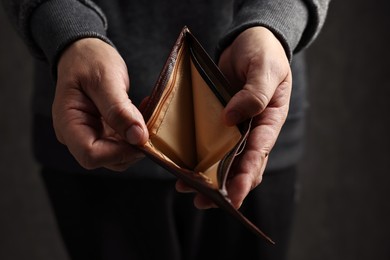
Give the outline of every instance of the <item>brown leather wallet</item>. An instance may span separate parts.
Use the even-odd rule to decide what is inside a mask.
[[[188,28],[184,26],[170,54],[155,86],[149,98],[141,111],[143,115],[149,131],[149,140],[144,146],[139,147],[146,155],[190,186],[211,200],[219,207],[225,210],[240,221],[253,232],[273,244],[274,242],[240,212],[232,206],[227,192],[226,185],[230,168],[234,160],[243,148],[250,129],[250,120],[234,127],[225,126],[222,121],[221,114],[224,107],[230,99],[238,90],[229,84],[221,72]]]

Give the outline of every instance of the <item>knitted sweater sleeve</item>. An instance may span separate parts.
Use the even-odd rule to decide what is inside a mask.
[[[87,37],[92,37],[99,38],[111,44],[106,36],[107,22],[105,17],[101,10],[91,0],[2,0],[6,12],[9,16],[11,21],[33,54],[36,58],[46,59],[54,70],[60,54],[64,48],[75,40]]]
[[[317,36],[324,23],[330,0],[236,0],[234,3],[234,15],[233,20],[225,34],[221,39],[217,48],[217,58],[225,48],[234,40],[237,35],[246,29],[255,26],[263,26],[271,30],[279,39],[285,48],[288,58],[291,59],[292,55],[308,46]]]

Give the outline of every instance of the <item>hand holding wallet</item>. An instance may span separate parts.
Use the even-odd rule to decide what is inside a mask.
[[[143,115],[149,131],[149,141],[143,146],[138,148],[144,152],[147,156],[179,178],[191,187],[211,200],[219,207],[225,210],[237,219],[253,232],[274,245],[274,242],[236,209],[232,206],[226,187],[226,183],[229,176],[230,168],[237,155],[242,151],[249,133],[251,120],[246,121],[234,127],[224,125],[221,118],[222,111],[233,95],[240,90],[229,84],[221,72],[188,28],[184,27],[169,56],[151,95],[141,111]]]

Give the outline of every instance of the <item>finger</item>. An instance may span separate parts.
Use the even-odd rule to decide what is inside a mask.
[[[65,125],[63,129],[64,132],[73,133],[72,135],[62,135],[68,148],[80,164],[82,166],[87,169],[93,169],[101,167],[106,167],[107,165],[112,168],[117,165],[131,164],[143,158],[145,156],[140,152],[127,143],[121,140],[116,140],[112,138],[101,138],[100,132],[95,130],[100,128],[98,126],[100,120],[91,117],[84,116],[82,117],[70,119],[73,122]]]
[[[81,79],[81,86],[86,93],[92,100],[107,124],[131,144],[137,145],[146,143],[148,136],[148,131],[142,116],[138,109],[131,101],[128,96],[129,83],[129,79],[126,66],[123,60],[117,52],[110,46],[104,46],[109,49],[106,63],[102,64],[97,64],[97,72],[91,73],[87,73],[88,77]],[[110,64],[109,68],[104,64]]]
[[[280,132],[281,127],[284,121],[284,115],[288,112],[284,112],[283,109],[272,107],[267,107],[262,114],[253,119],[254,128],[251,131],[246,143],[246,146],[239,159],[234,165],[232,170],[234,174],[227,185],[228,193],[234,207],[239,208],[247,195],[253,188],[260,184],[268,159],[268,157],[275,143]]]
[[[265,154],[261,155],[255,154],[251,154],[251,152],[246,152],[239,162],[245,163],[245,165],[239,164],[238,170],[235,170],[236,174],[229,179],[227,185],[227,192],[232,204],[236,209],[240,208],[244,200],[252,189],[259,185],[261,183],[263,174],[267,163],[268,158]],[[251,156],[255,159],[250,159]]]
[[[98,108],[104,119],[110,126],[112,128],[130,143],[135,145],[144,144],[148,138],[148,131],[141,114],[128,97],[127,92],[122,88],[109,87],[110,85],[116,83],[104,82],[103,88],[107,89],[103,91],[103,93],[95,96],[94,100]]]
[[[289,80],[281,84],[276,90],[273,97],[264,111],[259,115],[253,118],[252,124],[253,126],[247,140],[245,148],[239,158],[234,164],[232,170],[234,174],[229,181],[227,187],[229,196],[232,200],[232,204],[236,207],[240,207],[247,194],[255,187],[260,184],[268,159],[268,157],[277,139],[283,124],[287,116],[290,96],[291,92],[291,85]]]
[[[126,170],[132,165],[142,159],[143,158],[136,158],[131,161],[123,163],[121,163],[105,166],[104,167],[110,170],[118,172],[122,172]]]

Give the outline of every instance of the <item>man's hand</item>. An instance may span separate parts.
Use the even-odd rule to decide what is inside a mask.
[[[131,164],[143,157],[141,153],[132,148],[130,144],[137,145],[145,143],[148,138],[148,132],[141,114],[128,98],[129,80],[126,66],[120,55],[113,47],[98,39],[88,38],[76,41],[65,50],[58,63],[58,76],[55,97],[52,110],[54,127],[58,140],[67,146],[71,153],[82,166],[88,169],[103,167],[113,170],[120,171],[124,170]]]
[[[231,83],[242,88],[230,101],[224,110],[222,120],[228,125],[235,125],[245,120],[253,117],[252,128],[247,141],[245,149],[241,154],[238,161],[233,165],[232,172],[227,184],[228,194],[235,208],[239,208],[245,198],[251,190],[260,184],[270,151],[274,145],[287,116],[292,84],[292,79],[290,67],[284,48],[274,34],[264,27],[253,27],[242,32],[222,54],[219,63],[219,67]],[[213,203],[200,194],[196,194],[194,202],[196,207],[201,208],[214,207]],[[179,181],[176,186],[177,190],[183,192],[189,191],[188,187]]]

